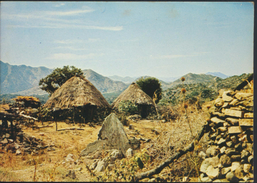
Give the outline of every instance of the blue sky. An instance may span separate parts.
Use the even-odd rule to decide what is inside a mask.
[[[72,65],[82,69],[91,69],[105,76],[115,75],[137,77],[135,76],[149,75],[155,77],[168,77],[181,76],[188,73],[222,72],[227,75],[238,75],[245,73],[253,72],[253,43],[254,5],[250,2],[85,2],[49,1],[45,2],[21,1],[7,2],[1,1],[1,60],[13,65],[44,66],[50,68],[62,67],[66,65]]]

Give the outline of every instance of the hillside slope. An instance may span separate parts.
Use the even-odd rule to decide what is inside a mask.
[[[33,87],[38,86],[38,83],[40,79],[46,76],[52,72],[52,69],[51,69],[44,67],[33,67],[22,65],[16,66],[18,65],[11,65],[7,63],[0,61],[1,78],[0,79],[1,80],[0,85],[0,93],[2,94],[19,92],[20,91],[26,90]]]
[[[110,93],[120,91],[125,89],[129,86],[124,83],[120,81],[114,81],[107,77],[105,77],[101,75],[90,69],[85,69],[87,70],[83,70],[85,76],[98,90],[102,93]]]
[[[199,74],[189,73],[181,77],[184,77],[185,79],[184,85],[185,84],[201,83],[205,82],[214,81],[214,78],[218,78],[215,76],[203,74]],[[181,78],[180,80],[181,76],[180,78],[174,81],[175,82],[167,83],[163,83],[162,86],[163,90],[174,87],[179,84],[181,84]]]
[[[202,82],[198,82],[187,84],[186,79],[183,85],[181,79],[178,83],[177,81],[178,84],[168,89],[163,91],[163,96],[160,102],[159,103],[161,104],[170,103],[175,105],[180,102],[184,99],[187,101],[194,103],[198,100],[200,103],[203,102],[212,100],[216,98],[217,98],[219,90],[222,89],[233,89],[237,87],[244,79],[248,78],[251,74],[251,73],[246,74],[245,72],[244,74],[240,75],[241,76],[236,75],[229,77],[225,79],[217,78],[215,78],[210,81]],[[181,94],[181,89],[183,88],[187,89],[186,90],[185,97]]]

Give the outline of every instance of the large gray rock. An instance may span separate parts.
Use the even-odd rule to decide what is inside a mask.
[[[126,150],[131,147],[130,144],[129,140],[126,134],[122,124],[114,113],[111,113],[110,115],[106,117],[100,130],[99,129],[98,137],[97,141],[94,142],[89,144],[88,145],[85,149],[81,151],[80,156],[85,156],[100,150],[107,150],[116,149],[121,151],[124,156],[126,154]]]

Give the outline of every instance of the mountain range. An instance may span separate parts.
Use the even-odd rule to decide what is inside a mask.
[[[11,65],[7,63],[0,61],[1,76],[0,79],[0,94],[9,94],[32,95],[40,95],[47,94],[46,92],[40,89],[38,84],[40,79],[45,77],[50,74],[54,70],[44,67],[33,67],[22,65]],[[135,81],[141,77],[121,77],[116,75],[112,76],[106,77],[90,69],[83,70],[85,76],[100,92],[104,94],[111,93],[119,93],[126,89],[128,85]],[[196,83],[210,81],[214,80],[219,75],[222,77],[226,77],[224,74],[216,72],[218,73],[198,74],[189,73],[183,76],[186,79],[185,84]],[[158,78],[162,85],[163,90],[167,89],[181,83],[180,77],[174,77]],[[143,76],[144,78],[151,76]],[[172,80],[174,82],[168,82]]]

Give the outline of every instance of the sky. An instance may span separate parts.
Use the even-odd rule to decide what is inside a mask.
[[[230,76],[253,72],[253,45],[254,23],[254,5],[250,2],[122,2],[98,2],[80,1],[76,2],[60,1],[47,1],[43,2],[33,1],[1,1],[1,60],[12,65],[25,65],[35,67],[43,66],[54,69],[61,68],[66,65],[73,66],[83,69],[91,69],[105,76],[117,75],[134,77],[146,75],[156,77],[172,77],[181,76],[188,73],[195,73],[220,72]]]

